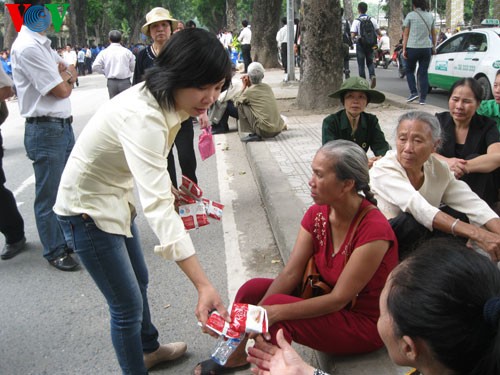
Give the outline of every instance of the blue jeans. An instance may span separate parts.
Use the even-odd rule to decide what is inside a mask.
[[[356,52],[358,66],[359,76],[366,79],[365,68],[365,62],[366,60],[366,65],[368,69],[369,75],[370,78],[375,76],[375,68],[373,62],[373,55],[374,57],[373,49],[365,49],[359,45],[357,45]]]
[[[30,123],[26,121],[25,128],[24,144],[28,157],[32,160],[36,182],[34,208],[37,229],[43,248],[43,256],[48,260],[56,259],[64,254],[67,246],[55,214],[53,210],[62,173],[75,142],[75,138],[71,124],[67,123],[63,124],[51,122],[42,122]]]
[[[417,73],[420,91],[420,101],[425,102],[429,87],[428,74],[428,70],[431,58],[432,52],[431,48],[407,48],[406,73],[407,82],[410,90],[410,94],[418,94],[415,76],[416,65],[418,61],[419,67]]]
[[[151,320],[147,296],[148,276],[148,270],[144,259],[136,226],[132,223],[131,230],[134,237],[128,238],[122,235],[110,234],[99,229],[90,217],[78,216],[57,216],[69,245],[72,245],[75,252],[105,298],[108,304],[111,318],[111,336],[114,348],[123,374],[135,375],[148,373],[143,362],[143,353],[149,353],[159,349],[158,332]]]

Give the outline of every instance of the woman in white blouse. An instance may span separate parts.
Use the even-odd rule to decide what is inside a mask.
[[[170,178],[167,169],[167,156],[183,119],[204,113],[231,80],[231,63],[226,52],[215,36],[201,29],[190,29],[175,34],[156,59],[156,65],[147,71],[145,83],[136,85],[102,106],[88,123],[78,139],[62,176],[54,209],[68,241],[108,302],[111,318],[111,335],[116,354],[123,374],[147,374],[147,370],[157,364],[183,355],[187,345],[181,342],[162,345],[158,343],[158,332],[151,321],[147,297],[148,273],[134,222],[135,213],[133,188],[135,183],[145,216],[160,242],[153,251],[166,259],[175,261],[196,287],[199,298],[195,313],[199,321],[204,324],[210,311],[217,309],[226,319],[230,319],[219,295],[206,276],[196,256],[192,241],[175,209]]]
[[[385,157],[376,162],[370,170],[370,184],[378,202],[378,207],[389,220],[398,239],[401,259],[405,257],[420,243],[434,235],[450,235],[473,241],[488,253],[493,261],[500,261],[500,220],[494,211],[470,189],[466,183],[456,179],[447,164],[433,155],[441,141],[441,128],[435,116],[424,112],[416,111],[404,114],[399,118],[396,130],[396,151],[388,151]],[[442,204],[467,216],[464,221],[454,217],[439,209]]]

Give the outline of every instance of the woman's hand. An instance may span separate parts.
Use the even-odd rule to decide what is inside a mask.
[[[207,320],[210,313],[215,310],[228,322],[230,322],[230,318],[229,314],[220,297],[217,291],[211,285],[209,286],[198,289],[198,303],[196,309],[195,314],[202,326],[202,331],[209,334],[214,337],[218,337],[218,335],[210,329],[206,328],[205,324]]]
[[[467,165],[467,161],[463,159],[455,158],[447,158],[446,161],[450,169],[454,174],[456,179],[460,179],[463,175],[467,174],[468,172],[466,165]]]
[[[374,162],[382,158],[382,156],[374,156],[376,157],[372,157],[368,159],[368,167],[371,168],[373,166]]]
[[[284,374],[291,375],[312,375],[314,371],[313,367],[305,363],[299,355],[285,339],[281,328],[277,334],[277,340],[278,346],[275,346],[263,340],[261,337],[256,339],[255,346],[248,349],[248,355],[247,360],[251,363],[258,367],[252,369],[252,374],[263,375],[280,375]]]
[[[496,262],[500,262],[500,235],[478,227],[477,235],[472,238],[477,244],[480,248],[486,251],[489,255],[492,261]]]

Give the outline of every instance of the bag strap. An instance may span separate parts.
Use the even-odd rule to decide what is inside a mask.
[[[345,267],[350,257],[351,253],[350,248],[351,248],[351,244],[354,237],[354,235],[360,223],[366,215],[367,213],[373,209],[374,209],[378,208],[372,204],[371,204],[367,206],[359,213],[359,214],[351,230],[348,243],[347,242],[345,253],[344,267]],[[353,298],[350,305],[350,309],[353,309],[355,307],[357,299],[357,295],[353,297]]]
[[[426,25],[429,35],[430,37],[431,35],[431,31],[428,25],[420,13],[416,10],[415,9],[415,13],[417,13],[422,20],[425,25]]]

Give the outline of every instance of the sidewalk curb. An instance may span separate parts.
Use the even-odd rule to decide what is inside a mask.
[[[248,160],[253,172],[274,236],[281,255],[285,264],[288,260],[290,254],[300,227],[300,222],[304,213],[302,201],[295,196],[287,179],[283,174],[278,164],[275,160],[264,141],[247,143],[245,148]]]

